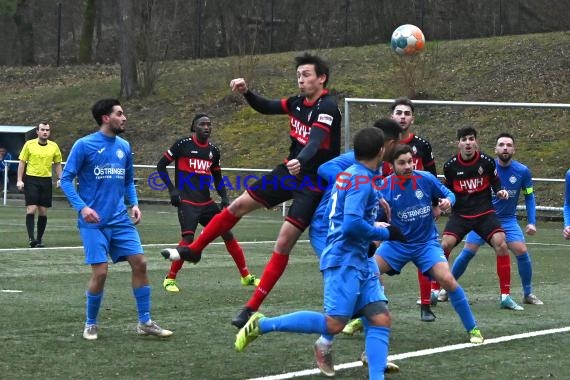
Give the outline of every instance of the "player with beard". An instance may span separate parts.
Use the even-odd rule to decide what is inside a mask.
[[[78,228],[83,244],[86,264],[91,266],[91,274],[86,293],[86,317],[83,338],[89,340],[97,340],[99,331],[98,316],[103,297],[105,283],[108,271],[108,256],[115,263],[127,260],[131,268],[131,284],[138,312],[137,335],[171,336],[173,332],[162,328],[151,319],[151,289],[148,278],[146,261],[138,232],[135,225],[141,221],[142,216],[134,184],[134,169],[130,144],[118,135],[125,131],[127,119],[119,101],[115,99],[102,99],[93,105],[92,114],[99,127],[99,131],[79,139],[74,143],[65,166],[61,182],[61,187],[72,206],[78,213]],[[131,205],[133,222],[129,217],[125,201]],[[77,190],[74,184],[75,177],[79,180]]]
[[[221,199],[220,208],[228,207],[229,203],[226,189],[222,182],[222,174],[220,164],[220,153],[219,148],[209,141],[212,129],[212,122],[208,115],[199,112],[193,118],[190,129],[191,136],[183,138],[174,143],[170,149],[165,152],[157,164],[157,170],[165,184],[167,184],[170,196],[171,204],[177,208],[182,238],[178,247],[186,246],[192,243],[198,223],[205,227],[214,216],[221,211],[209,194],[212,183]],[[243,251],[241,247],[230,230],[222,235],[227,250],[232,257],[240,273],[242,286],[257,285],[260,281],[249,273]],[[171,292],[179,292],[179,288],[176,282],[176,277],[183,265],[184,261],[176,261],[171,264],[169,272],[163,282],[165,290]],[[175,164],[175,185],[173,185],[166,168],[173,160]]]
[[[519,275],[521,279],[523,290],[523,304],[543,305],[543,302],[532,292],[532,268],[531,259],[525,241],[524,235],[517,221],[516,209],[520,193],[524,193],[528,222],[525,231],[528,235],[534,235],[536,231],[536,205],[532,181],[532,175],[528,167],[513,159],[515,152],[515,144],[514,137],[508,133],[502,133],[497,136],[495,151],[497,156],[495,160],[498,174],[503,187],[509,194],[508,200],[500,200],[493,196],[493,205],[502,227],[505,231],[506,241],[510,251],[514,253],[517,260]],[[466,242],[461,252],[455,260],[452,267],[452,272],[455,278],[459,279],[466,269],[470,261],[485,242],[481,237],[474,232],[470,232],[466,238]]]

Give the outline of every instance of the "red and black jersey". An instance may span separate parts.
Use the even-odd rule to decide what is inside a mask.
[[[217,171],[221,171],[220,162],[220,152],[218,147],[209,142],[202,145],[196,140],[191,137],[187,137],[176,141],[168,151],[164,152],[163,156],[170,162],[175,161],[175,185],[179,192],[183,201],[187,201],[194,204],[206,204],[214,202],[211,197],[210,192],[210,188],[214,188],[212,173]]]
[[[462,160],[460,154],[453,157],[444,164],[444,169],[445,185],[456,195],[456,201],[452,209],[454,213],[467,218],[472,218],[495,212],[492,203],[492,191],[498,192],[501,188],[500,180],[498,176],[494,159],[484,153],[477,152],[471,160],[467,161]]]
[[[300,95],[294,96],[281,100],[281,105],[285,113],[289,114],[290,126],[290,135],[291,143],[287,160],[289,160],[297,158],[302,149],[308,144],[311,128],[321,128],[327,133],[327,137],[321,144],[316,154],[307,162],[302,165],[301,171],[300,175],[316,175],[319,166],[340,154],[341,122],[341,114],[334,97],[328,94],[328,90],[325,89],[322,94],[316,101],[309,103],[305,97]]]
[[[398,143],[409,145],[412,150],[413,170],[425,170],[437,177],[437,172],[433,155],[431,144],[426,140],[416,135],[412,134],[407,138],[402,140]],[[390,162],[383,162],[382,175],[387,176],[393,173],[393,168]]]

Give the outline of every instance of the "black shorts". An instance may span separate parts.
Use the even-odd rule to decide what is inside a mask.
[[[41,177],[31,176],[27,175],[24,180],[25,181],[24,185],[25,203],[26,206],[33,205],[40,206],[48,208],[52,206],[52,177]]]
[[[475,231],[480,236],[489,244],[492,237],[495,233],[504,231],[495,213],[494,212],[471,218],[467,218],[454,214],[449,217],[444,230],[443,235],[451,235],[456,237],[457,244],[471,231]]]
[[[214,202],[203,205],[196,205],[183,201],[178,208],[178,216],[180,224],[182,236],[194,235],[199,222],[201,226],[206,226],[214,216],[220,212],[218,205]]]
[[[268,209],[280,204],[288,200],[293,200],[285,219],[303,231],[309,226],[313,215],[323,195],[323,187],[326,187],[326,183],[319,183],[318,176],[306,176],[301,178],[293,176],[290,173],[284,163],[276,167],[269,173],[248,186],[247,192],[253,199],[262,204]]]

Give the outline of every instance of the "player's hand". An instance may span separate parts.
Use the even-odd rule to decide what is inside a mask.
[[[170,202],[172,206],[176,207],[180,206],[181,202],[181,198],[179,192],[175,189],[171,191],[170,192]]]
[[[244,78],[237,78],[230,81],[230,86],[232,91],[234,92],[238,92],[242,94],[246,93],[248,90],[247,84]]]
[[[570,226],[568,226],[563,229],[563,234],[562,232],[564,239],[570,240],[568,239],[570,239]]]
[[[445,213],[448,212],[451,207],[452,207],[451,202],[449,198],[440,198],[438,201],[438,206],[441,212]]]
[[[100,218],[96,211],[90,207],[86,206],[80,212],[82,217],[85,222],[90,223],[98,223],[100,222]]]
[[[528,235],[532,235],[536,234],[536,226],[533,224],[528,224],[526,227],[526,234]]]
[[[290,174],[295,176],[300,173],[301,169],[301,163],[296,159],[291,159],[293,160],[289,160],[286,165],[288,170]]]
[[[135,225],[139,223],[141,221],[142,217],[142,213],[138,206],[139,205],[136,205],[132,207],[131,217],[133,218],[133,221]]]
[[[508,191],[503,189],[497,192],[496,195],[499,199],[507,200],[509,197]]]
[[[24,182],[22,181],[17,181],[17,187],[19,191],[23,191],[24,187]]]
[[[230,202],[228,198],[229,197],[222,197],[220,203],[219,202],[220,209],[223,209],[229,206]]]
[[[61,186],[61,179],[58,179],[56,182],[56,188],[60,188]]]
[[[399,241],[404,243],[408,241],[399,228],[393,225],[389,225],[387,228],[389,232],[389,236],[388,240],[395,241]]]

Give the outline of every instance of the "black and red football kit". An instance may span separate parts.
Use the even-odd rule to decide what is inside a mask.
[[[405,139],[400,140],[398,143],[408,145],[412,150],[413,170],[418,170],[427,171],[437,177],[437,171],[431,145],[428,141],[414,134],[412,134]],[[382,175],[387,176],[394,173],[391,163],[384,161],[382,168]]]
[[[484,153],[476,152],[472,160],[464,161],[459,154],[448,160],[444,165],[445,185],[456,195],[456,201],[452,209],[452,214],[445,227],[444,234],[454,235],[459,243],[465,235],[472,230],[476,232],[488,242],[495,233],[503,231],[492,204],[492,191],[497,192],[501,190],[501,183],[496,169],[495,160]]]

